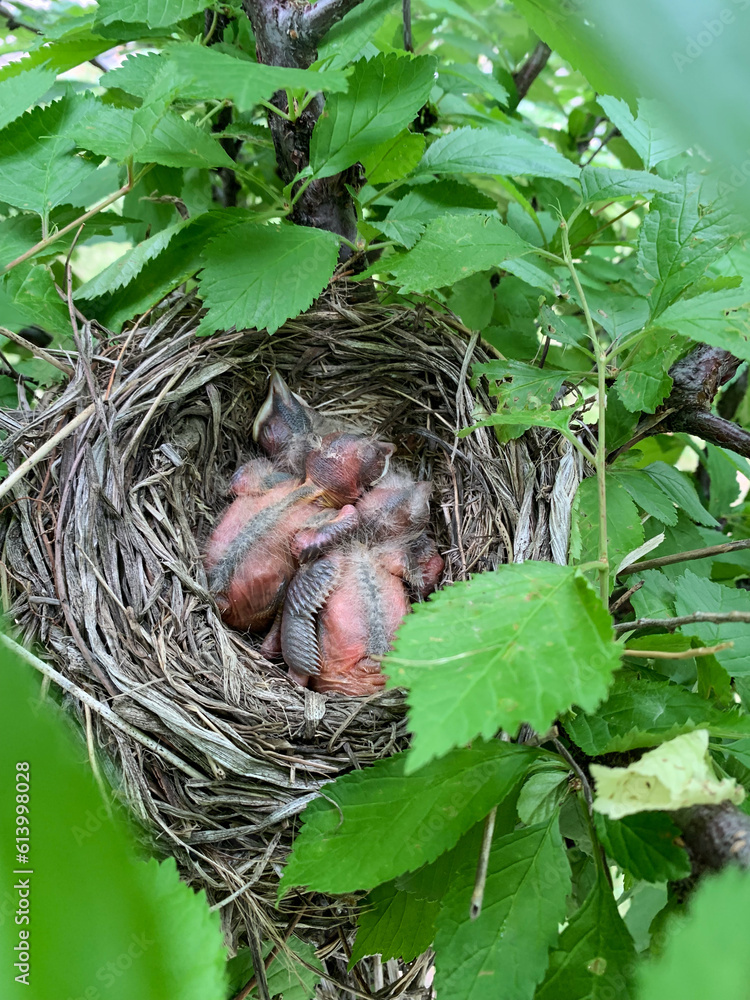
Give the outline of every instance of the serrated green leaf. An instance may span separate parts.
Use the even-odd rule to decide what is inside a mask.
[[[738,471],[747,476],[749,471],[747,465],[747,460],[724,448],[709,443],[706,445],[705,466],[710,480],[709,512],[715,517],[729,516],[732,512],[731,507],[740,497],[740,484],[738,478]]]
[[[100,0],[98,7],[98,23],[104,25],[116,22],[143,23],[152,28],[169,28],[181,21],[203,10],[206,4],[198,0],[139,0]]]
[[[22,74],[0,81],[0,130],[20,116],[36,103],[50,88],[54,83],[57,75],[55,69],[43,66],[35,66]]]
[[[720,873],[702,880],[691,897],[688,913],[672,919],[667,926],[667,939],[660,957],[642,965],[639,971],[639,1000],[685,1000],[689,997],[699,997],[703,1000],[723,1000],[730,997],[743,997],[750,979],[750,955],[745,943],[750,911],[750,880],[747,873],[730,866]]]
[[[637,413],[645,412],[653,413],[671,391],[674,383],[668,372],[688,341],[669,330],[650,329],[626,359],[615,383],[615,388],[622,403],[630,412]]]
[[[148,130],[142,128],[136,118],[141,112],[97,103],[89,109],[73,130],[77,143],[84,148],[121,162],[133,157],[144,163],[155,163],[171,167],[233,167],[233,162],[214,137],[169,110],[155,113]]]
[[[621,199],[631,199],[640,195],[658,192],[668,195],[674,188],[674,182],[644,171],[626,170],[592,167],[585,167],[581,172],[581,183],[584,202],[591,203]]]
[[[132,281],[142,270],[146,263],[160,254],[177,234],[190,225],[193,220],[183,220],[163,230],[129,250],[93,278],[78,288],[74,296],[76,300],[92,299],[108,294]]]
[[[250,222],[229,229],[205,248],[200,294],[209,311],[199,327],[199,335],[233,327],[266,329],[272,334],[287,320],[308,308],[326,285],[334,270],[338,256],[338,240],[334,234],[317,229],[294,226],[261,226]]]
[[[536,407],[529,407],[519,410],[507,408],[499,410],[486,418],[477,422],[469,428],[462,429],[459,433],[458,437],[465,437],[478,427],[491,426],[502,428],[498,433],[500,440],[504,442],[520,437],[526,430],[535,426],[552,428],[564,432],[568,430],[570,421],[575,413],[575,407],[562,408],[554,410],[548,405],[543,405]]]
[[[284,947],[277,949],[266,970],[266,978],[269,995],[287,1000],[312,1000],[316,995],[315,987],[324,972],[323,967],[316,954],[315,946],[292,935]],[[255,974],[251,951],[248,947],[239,951],[236,956],[227,962],[230,982],[228,996],[232,997],[241,991]],[[271,940],[262,945],[263,958],[267,960],[275,945]],[[247,995],[253,1000],[259,996],[256,985]],[[308,965],[313,966],[317,971],[309,970]]]
[[[12,303],[13,312],[18,311],[24,318],[26,324],[39,324],[53,333],[64,335],[71,333],[70,319],[67,307],[58,294],[52,273],[47,266],[39,264],[26,265],[15,268],[0,279],[0,294]]]
[[[11,62],[0,68],[0,82],[21,75],[26,76],[32,69],[41,67],[59,74],[66,72],[99,55],[112,47],[112,43],[94,34],[85,26],[78,26],[70,30],[66,30],[60,38],[49,43],[48,39],[53,36],[55,32],[46,32],[37,39],[38,48],[25,54],[23,59]]]
[[[352,951],[349,967],[368,955],[380,955],[382,962],[394,958],[407,962],[411,961],[429,948],[435,936],[435,924],[440,908],[440,901],[420,899],[412,893],[398,890],[394,882],[389,882],[374,889],[369,895],[359,918],[357,935]]]
[[[747,612],[750,608],[750,602],[746,591],[725,586],[696,575],[688,569],[676,581],[676,611],[678,615],[693,614],[697,611],[724,613],[734,611]],[[715,657],[731,676],[750,676],[750,629],[746,623],[734,622],[715,624],[708,622],[698,622],[681,627],[684,634],[697,636],[706,646],[731,641],[734,646],[714,653]]]
[[[397,0],[365,0],[350,11],[338,23],[334,24],[318,47],[318,58],[332,69],[340,68],[357,59],[366,45],[379,29],[388,13],[394,9]]]
[[[529,776],[522,786],[517,805],[518,817],[527,827],[542,823],[548,823],[559,810],[570,790],[570,774],[567,767],[558,767],[542,770]]]
[[[709,527],[719,527],[718,522],[705,509],[701,503],[695,488],[685,474],[664,462],[655,462],[647,466],[644,470],[664,493],[692,520]]]
[[[638,264],[655,285],[649,294],[652,316],[657,317],[680,296],[685,289],[703,275],[709,265],[726,255],[736,240],[737,222],[726,203],[713,206],[706,211],[700,204],[702,178],[686,173],[666,192],[654,198],[639,233]]]
[[[425,144],[424,136],[404,130],[396,136],[370,149],[361,158],[369,184],[382,184],[407,177],[419,162],[423,153]]]
[[[71,191],[96,169],[96,165],[74,155],[74,142],[67,134],[84,112],[87,104],[69,96],[43,108],[37,107],[10,124],[3,130],[0,160],[0,199],[17,208],[33,211],[43,216],[56,206],[62,204]]]
[[[617,569],[625,557],[643,544],[644,534],[637,508],[626,490],[618,481],[607,475],[606,489],[608,557],[611,568]],[[581,481],[573,503],[570,544],[570,558],[580,563],[597,561],[599,557],[599,508],[598,483],[594,476]],[[613,573],[611,581],[613,587],[615,582]]]
[[[626,102],[610,96],[598,96],[597,100],[607,116],[642,159],[649,170],[664,160],[683,152],[685,148],[684,140],[671,134],[670,124],[667,109],[655,100],[638,100],[638,114],[635,119]]]
[[[750,289],[743,286],[716,293],[708,292],[693,297],[680,299],[664,311],[659,318],[659,325],[672,330],[699,343],[706,343],[724,349],[745,360],[750,359]]]
[[[514,733],[524,721],[544,733],[560,712],[583,699],[591,710],[604,697],[612,674],[619,664],[619,651],[612,638],[610,619],[590,586],[573,568],[540,562],[528,562],[521,565],[508,565],[444,588],[406,618],[397,635],[395,649],[384,662],[390,685],[409,687],[410,727],[415,737],[407,769],[412,770],[481,734],[489,739],[500,727]]]
[[[288,89],[342,93],[348,89],[347,73],[336,70],[315,70],[274,66],[234,57],[197,43],[182,43],[168,46],[163,53],[168,69],[168,77],[182,98],[194,100],[230,99],[240,111],[249,111],[261,101],[270,99],[277,90]]]
[[[607,767],[591,763],[590,771],[597,789],[592,809],[615,820],[641,812],[654,810],[673,811],[695,805],[717,805],[725,801],[741,804],[745,796],[744,790],[733,778],[716,779],[708,755],[708,730],[699,729],[675,738],[646,753],[627,767]]]
[[[577,373],[544,368],[517,361],[497,361],[472,365],[472,373],[475,378],[485,376],[490,383],[489,394],[500,398],[501,405],[522,408],[529,406],[550,405],[565,381],[573,379]]]
[[[565,181],[578,180],[579,168],[545,143],[510,126],[498,124],[490,128],[461,128],[439,138],[427,150],[416,173],[458,174],[463,173],[473,174],[550,177]]]
[[[634,677],[627,674],[616,680],[608,699],[595,713],[569,715],[564,722],[565,730],[573,741],[589,756],[655,746],[673,737],[702,728],[707,729],[713,736],[736,739],[750,735],[750,716],[741,714],[739,710],[721,711],[704,699],[680,685]]]
[[[496,203],[473,187],[453,180],[444,180],[415,187],[392,207],[383,221],[372,223],[387,236],[398,241],[408,248],[412,248],[424,231],[427,223],[445,216],[471,215],[480,210],[490,214],[496,210]]]
[[[564,345],[576,347],[586,346],[589,339],[588,331],[582,318],[557,313],[550,307],[546,305],[541,307],[540,318],[542,333]]]
[[[282,895],[294,886],[305,885],[314,890],[338,893],[369,889],[400,874],[416,870],[456,844],[460,837],[512,791],[535,756],[529,749],[500,743],[478,741],[473,747],[456,750],[439,761],[432,762],[415,775],[406,776],[406,754],[398,754],[365,769],[351,773],[325,786],[326,797],[312,801],[303,814],[303,824],[279,887]]]
[[[600,813],[595,814],[597,834],[609,857],[622,869],[635,878],[655,883],[685,878],[690,875],[691,865],[685,848],[676,842],[682,833],[664,812],[641,812],[618,820],[613,820]]]
[[[441,67],[437,82],[438,86],[448,93],[460,93],[465,94],[478,93],[487,94],[500,104],[505,105],[509,104],[509,94],[506,88],[496,80],[492,74],[483,72],[479,67],[470,63],[452,63]]]
[[[573,915],[550,954],[549,968],[545,979],[535,996],[535,1000],[633,1000],[635,994],[631,982],[636,960],[634,943],[620,915],[610,886],[603,872],[598,871],[595,885],[581,906]]]
[[[165,56],[161,53],[150,53],[136,52],[130,54],[120,66],[113,69],[102,75],[100,82],[100,86],[106,89],[118,88],[141,99],[145,98],[152,86],[165,61]]]
[[[0,653],[3,696],[0,700],[0,759],[4,775],[14,775],[18,760],[28,763],[32,793],[32,872],[44,871],[45,879],[35,882],[37,874],[30,874],[33,908],[30,943],[38,949],[31,961],[31,989],[26,992],[35,997],[81,997],[97,983],[109,1000],[159,1000],[170,995],[185,1000],[222,1000],[225,996],[225,952],[218,913],[210,913],[204,892],[198,893],[179,881],[174,860],[144,863],[136,858],[134,837],[120,817],[105,804],[85,760],[83,738],[71,739],[70,722],[51,699],[41,699],[37,682],[30,667],[5,648]],[[0,944],[8,956],[19,942],[19,926],[11,918],[0,921]],[[0,862],[7,873],[16,868],[14,842],[8,837],[0,839]],[[11,819],[11,784],[7,778],[3,819],[7,826]],[[86,935],[86,948],[80,949],[82,926]],[[15,990],[21,996],[22,983]]]
[[[339,172],[367,155],[370,149],[396,135],[412,120],[427,98],[434,82],[435,58],[426,56],[410,58],[393,54],[386,55],[381,53],[372,59],[358,61],[349,80],[349,91],[343,95],[333,95],[315,126],[310,144],[310,163],[315,177],[327,177]]]
[[[491,849],[482,910],[477,920],[470,920],[469,912],[476,871],[476,862],[471,860],[461,869],[446,897],[437,923],[435,988],[443,1000],[495,1000],[499,995],[505,1000],[530,1000],[547,967],[548,950],[557,938],[558,925],[565,917],[565,901],[571,885],[570,871],[556,817],[551,823],[523,829],[496,840]]]
[[[422,292],[446,285],[477,272],[500,265],[506,259],[534,252],[534,248],[496,218],[484,215],[448,216],[431,221],[427,226],[423,236],[414,249],[403,255],[391,267],[391,271],[402,292]]]
[[[662,490],[657,483],[642,470],[615,469],[608,474],[611,479],[625,488],[635,502],[647,513],[655,517],[664,524],[676,526],[678,518],[674,503]]]

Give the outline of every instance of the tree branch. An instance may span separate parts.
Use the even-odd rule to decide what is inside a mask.
[[[741,539],[735,541],[669,555],[634,563],[620,570],[619,575],[627,575],[668,565],[710,557],[750,548],[750,539]]]
[[[525,97],[534,81],[544,68],[551,54],[551,48],[545,43],[540,41],[526,61],[513,76],[519,103]]]
[[[710,871],[719,871],[731,862],[743,868],[750,868],[750,817],[728,801],[717,805],[700,805],[673,812],[672,817],[681,830],[691,861],[694,876]]]
[[[303,11],[301,23],[309,41],[316,46],[332,27],[336,23],[363,1],[361,0],[319,0],[314,5]]]
[[[618,623],[614,625],[614,631],[620,633],[645,628],[660,627],[672,631],[683,625],[704,622],[719,624],[734,622],[750,623],[750,612],[733,611],[724,613],[702,612],[697,612],[693,614],[678,617],[658,619],[645,618],[630,622]]]

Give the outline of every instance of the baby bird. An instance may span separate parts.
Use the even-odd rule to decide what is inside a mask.
[[[296,537],[303,564],[292,581],[286,596],[281,625],[281,648],[292,677],[303,685],[308,684],[319,692],[337,692],[349,695],[369,695],[383,688],[386,678],[381,674],[379,659],[389,651],[396,631],[410,607],[407,583],[420,599],[436,588],[444,563],[426,534],[429,512],[430,483],[417,483],[405,473],[391,472],[358,503],[359,525],[357,539],[312,561],[303,561],[322,549],[313,529],[306,529]]]
[[[387,468],[394,446],[358,435],[338,433],[326,436],[318,447],[307,453],[304,464],[304,479],[282,469],[266,459],[253,460],[237,471],[230,486],[235,498],[210,538],[205,561],[210,589],[215,594],[224,622],[237,628],[261,631],[270,626],[282,604],[286,588],[296,568],[295,536],[303,529],[313,529],[322,549],[354,532],[359,519],[354,505]]]
[[[323,436],[344,429],[335,426],[329,418],[322,416],[308,405],[299,395],[293,393],[279,374],[275,371],[271,377],[268,394],[256,417],[253,427],[253,439],[280,467],[304,477],[305,463],[307,456],[320,442]]]

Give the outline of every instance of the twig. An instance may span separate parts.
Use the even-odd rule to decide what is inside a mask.
[[[58,240],[69,232],[84,224],[94,216],[126,194],[132,189],[135,181],[130,179],[126,184],[100,203],[55,233],[40,241],[24,253],[6,265],[0,273],[6,273]],[[143,175],[143,170],[138,178]]]
[[[488,867],[497,811],[496,805],[486,817],[477,869],[474,889],[472,894],[469,912],[470,920],[476,920],[481,913],[486,883]]]
[[[40,359],[45,361],[65,374],[71,377],[74,373],[74,369],[58,360],[41,347],[38,347],[18,334],[11,331],[4,327],[0,326],[0,334],[17,345],[28,351]]]
[[[551,54],[551,48],[545,43],[540,41],[536,46],[527,60],[513,76],[519,102],[525,97],[534,81],[544,68]]]
[[[559,755],[562,757],[571,768],[580,782],[586,804],[590,814],[593,808],[593,796],[590,782],[587,776],[565,746],[559,739],[555,738],[553,742]]]
[[[639,572],[660,567],[709,557],[750,548],[750,539],[741,539],[735,541],[669,555],[634,563],[622,569],[618,575],[628,575]]]
[[[614,603],[610,605],[610,614],[614,614],[630,597],[644,586],[644,581],[640,581],[630,588],[617,599]]]
[[[362,2],[362,0],[319,0],[314,5],[306,9],[302,16],[302,24],[311,42],[316,43],[322,39],[331,27]]]
[[[709,647],[698,647],[681,651],[638,650],[626,648],[623,655],[635,658],[642,658],[672,660],[676,660],[691,659],[697,657],[709,656],[734,646],[734,643],[730,641]]]
[[[619,623],[614,625],[615,632],[621,633],[639,629],[659,627],[671,631],[684,625],[703,622],[717,624],[721,624],[735,622],[750,623],[750,612],[731,611],[723,613],[699,612],[689,615],[662,619],[654,618],[645,618],[630,622]]]
[[[92,403],[49,439],[16,469],[0,484],[0,498],[3,496],[33,468],[37,465],[63,440],[71,434],[88,419],[92,416],[95,410],[95,404]]]
[[[168,763],[195,779],[204,780],[205,776],[141,731],[121,718],[111,709],[75,684],[48,664],[37,657],[24,647],[0,632],[0,644],[15,654],[22,660],[56,683],[61,688],[66,691],[103,718],[112,725],[128,735]]]

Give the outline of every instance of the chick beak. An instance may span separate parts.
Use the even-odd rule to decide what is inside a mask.
[[[269,455],[274,456],[288,447],[295,438],[311,432],[312,422],[307,405],[292,392],[278,373],[274,372],[271,378],[268,394],[255,419],[253,426],[253,438]]]

